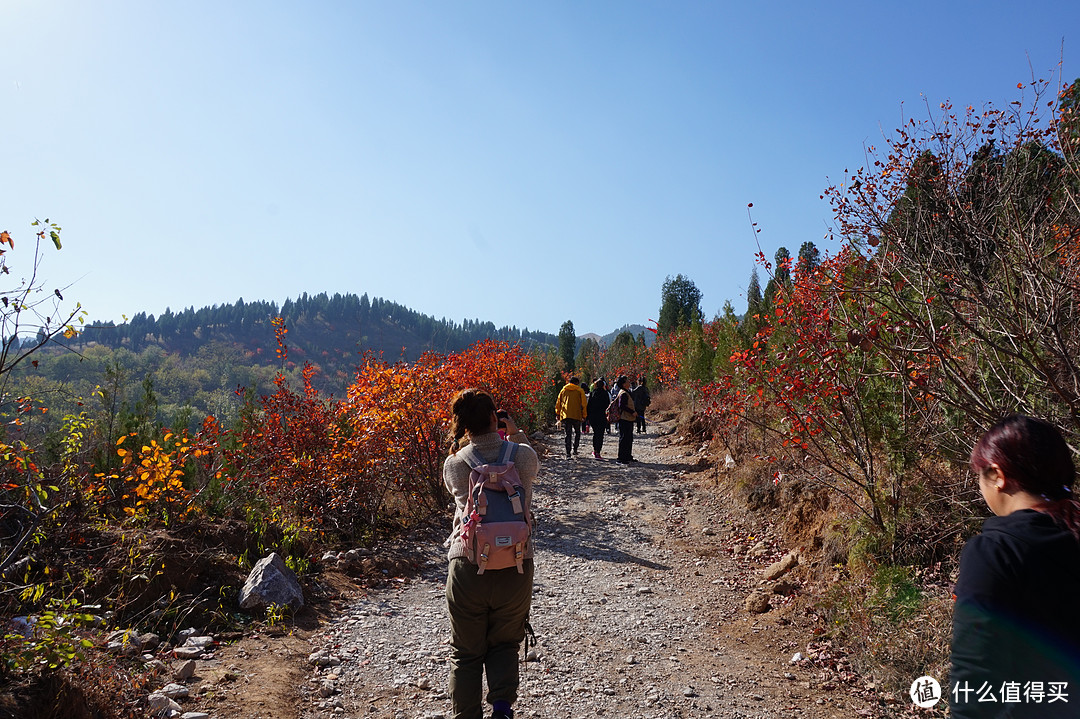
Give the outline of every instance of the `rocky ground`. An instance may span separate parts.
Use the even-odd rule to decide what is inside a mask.
[[[906,696],[888,696],[850,670],[841,653],[817,636],[822,630],[800,600],[810,570],[801,565],[777,579],[763,579],[766,569],[790,553],[769,524],[727,495],[713,465],[670,434],[671,428],[654,424],[647,435],[636,435],[634,454],[641,462],[627,466],[614,463],[617,437],[608,436],[602,460],[593,460],[587,445],[575,459],[563,459],[560,435],[537,442],[543,461],[535,490],[536,576],[531,623],[537,638],[523,667],[517,716],[556,719],[597,715],[644,719],[707,717],[872,717],[908,714],[912,707]],[[212,661],[200,662],[198,701],[184,706],[220,719],[427,718],[449,717],[448,677],[449,633],[444,600],[445,554],[442,529],[415,534],[405,549],[419,561],[410,572],[389,572],[380,585],[305,612],[296,624],[264,632],[221,649]]]

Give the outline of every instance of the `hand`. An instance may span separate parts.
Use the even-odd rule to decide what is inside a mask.
[[[505,425],[506,436],[508,437],[514,434],[519,431],[519,429],[516,424],[508,414],[507,417],[503,418],[502,420]]]

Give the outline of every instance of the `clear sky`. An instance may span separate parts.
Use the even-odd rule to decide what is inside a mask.
[[[1080,75],[1080,1],[813,2],[469,1],[283,1],[0,0],[0,227],[15,236],[14,273],[29,271],[31,220],[46,217],[63,225],[64,249],[46,248],[40,273],[84,305],[92,321],[254,299],[280,302],[305,292],[369,293],[439,318],[484,320],[554,333],[569,318],[580,336],[657,318],[664,278],[681,273],[698,285],[707,317],[729,300],[742,313],[756,246],[746,207],[752,201],[765,254],[814,240],[822,251],[831,212],[820,191],[863,162],[863,150],[908,115],[925,116],[924,103],[1003,104],[1018,97],[1017,83],[1045,76],[1070,81]]]

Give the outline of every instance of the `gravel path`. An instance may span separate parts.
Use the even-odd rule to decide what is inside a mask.
[[[772,612],[750,615],[742,606],[751,590],[761,585],[761,569],[784,553],[784,547],[772,546],[768,527],[754,533],[745,512],[725,504],[710,487],[695,454],[669,442],[662,427],[653,424],[648,435],[637,435],[634,453],[640,464],[615,464],[616,436],[607,437],[603,460],[594,460],[584,436],[581,457],[564,460],[559,434],[541,441],[542,463],[533,498],[536,517],[536,578],[531,623],[538,641],[524,668],[516,716],[555,719],[597,716],[656,719],[714,716],[746,718],[875,716],[850,688],[822,687],[819,666],[789,663],[793,653],[806,650],[806,633],[782,611],[789,600],[774,594]],[[430,537],[418,549],[432,559],[409,580],[396,580],[352,603],[310,639],[317,651],[308,683],[301,687],[303,719],[337,716],[385,719],[448,717],[448,623],[444,599],[445,550]],[[756,555],[733,547],[758,543]]]

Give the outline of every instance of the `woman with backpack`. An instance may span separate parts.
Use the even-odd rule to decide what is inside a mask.
[[[600,459],[605,433],[608,427],[608,423],[606,414],[609,403],[609,396],[604,379],[600,377],[593,385],[587,404],[587,419],[593,430],[593,455],[594,459]]]
[[[1058,429],[1048,422],[1021,415],[1010,415],[990,428],[975,445],[969,461],[984,500],[994,516],[985,520],[981,534],[969,539],[962,552],[954,591],[953,630],[949,695],[951,716],[959,718],[990,717],[1077,717],[1074,699],[1080,680],[1080,506],[1073,496],[1075,473],[1072,453]],[[1062,691],[1074,696],[1049,701]]]
[[[512,719],[519,684],[518,651],[525,634],[531,600],[534,572],[531,541],[526,542],[521,566],[484,570],[463,538],[469,518],[470,477],[474,471],[466,456],[478,454],[486,463],[497,463],[507,449],[513,449],[513,465],[525,495],[526,515],[531,502],[532,486],[538,472],[538,457],[509,415],[500,420],[492,396],[480,389],[465,389],[451,400],[453,445],[443,469],[444,481],[455,499],[455,512],[448,554],[449,564],[446,591],[451,627],[451,655],[449,688],[453,719],[484,719],[483,678],[486,670],[488,685],[487,701],[492,705],[491,719]],[[466,437],[472,450],[467,452],[458,448]],[[500,423],[505,423],[506,441],[499,434]],[[518,443],[516,449],[504,445],[508,442]]]
[[[630,379],[623,375],[618,378],[616,385],[619,390],[616,399],[618,409],[619,445],[617,462],[622,463],[638,462],[632,455],[632,448],[635,423],[637,416],[633,399],[630,393]]]

